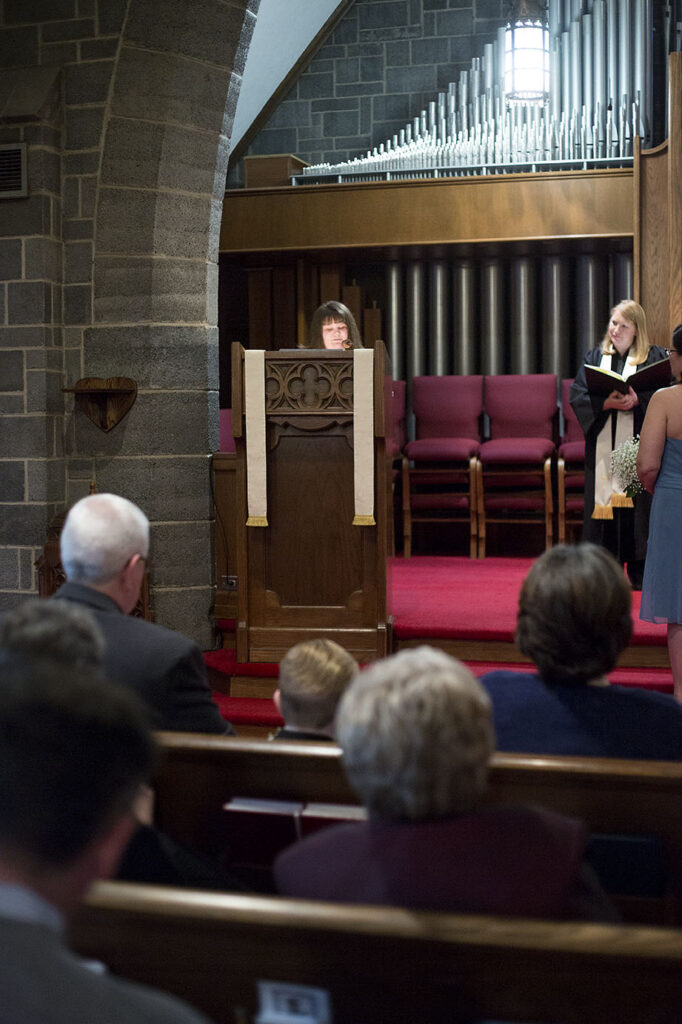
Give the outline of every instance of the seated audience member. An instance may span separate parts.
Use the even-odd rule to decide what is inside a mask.
[[[621,568],[610,553],[600,546],[585,543],[571,546],[561,545],[547,550],[535,562],[521,587],[516,635],[517,647],[534,662],[538,672],[492,671],[480,679],[492,699],[498,750],[507,752],[671,760],[682,758],[682,708],[672,697],[640,689],[609,684],[607,676],[631,638],[631,588]]]
[[[280,662],[279,671],[279,687],[273,695],[274,703],[285,721],[285,726],[275,735],[274,739],[331,741],[334,737],[333,726],[334,717],[339,700],[352,678],[358,672],[358,664],[354,658],[335,642],[324,638],[301,642],[291,648]]]
[[[46,602],[37,598],[27,600],[0,618],[0,663],[4,660],[31,662],[46,660],[56,668],[88,668],[100,670],[104,658],[105,642],[102,633],[92,615],[84,609],[66,602]]]
[[[11,659],[3,667],[0,694],[0,1019],[8,1024],[57,1024],[85,1020],[101,1024],[140,1021],[153,1024],[198,1024],[206,1019],[174,998],[93,969],[68,950],[63,937],[65,922],[94,880],[110,876],[136,824],[132,809],[140,786],[150,777],[154,751],[143,710],[131,693],[104,684],[85,668],[59,673],[59,666],[36,662],[30,667]]]
[[[354,903],[389,904],[417,909],[559,918],[614,919],[611,906],[583,859],[587,833],[581,822],[538,808],[481,806],[494,739],[489,698],[467,668],[441,651],[423,647],[403,651],[371,666],[354,678],[341,701],[335,724],[348,779],[368,811],[369,821],[337,825],[315,833],[281,853],[274,864],[277,890],[285,895]]]
[[[87,610],[93,615],[105,638],[104,674],[111,681],[132,688],[151,708],[154,729],[215,733],[234,733],[232,727],[223,720],[212,696],[201,651],[194,642],[182,634],[130,615],[138,600],[149,547],[149,521],[139,508],[122,497],[111,494],[94,494],[80,500],[69,511],[61,535],[61,557],[67,580],[51,600],[70,602]]]
[[[89,612],[70,602],[29,599],[7,614],[0,622],[0,677],[8,666],[14,671],[24,670],[28,673],[41,667],[54,674],[88,668],[101,675],[105,646],[104,637],[93,617]],[[246,887],[241,879],[174,840],[153,825],[153,792],[147,788],[136,802],[135,811],[139,823],[121,857],[117,878],[128,881],[236,891],[244,891]]]

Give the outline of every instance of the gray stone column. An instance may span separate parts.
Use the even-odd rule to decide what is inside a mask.
[[[15,489],[19,510],[0,527],[0,605],[9,606],[34,587],[25,574],[43,540],[50,513],[86,493],[91,479],[99,492],[111,488],[141,505],[152,522],[152,601],[157,621],[188,633],[210,647],[214,565],[209,457],[218,445],[217,270],[219,232],[230,132],[246,54],[260,0],[90,0],[32,0],[29,8],[20,0],[5,0],[0,13],[0,68],[26,62],[62,65],[63,194],[24,199],[15,230],[0,234],[0,267],[9,264],[7,282],[0,287],[0,334],[10,391],[0,390],[0,408],[7,414],[0,423],[0,470]],[[64,264],[29,302],[32,310],[50,305],[37,324],[56,324],[60,349],[33,367],[24,353],[17,357],[17,325],[25,323],[13,285],[23,283],[29,266],[24,254],[31,249],[27,233],[57,241],[53,257]],[[72,386],[81,376],[130,376],[138,382],[138,400],[124,421],[107,435],[101,432],[67,399],[63,431],[61,385]],[[46,496],[39,516],[29,498],[28,455],[39,462]],[[44,392],[36,422],[30,425],[29,370],[42,371]],[[62,438],[67,452],[61,474],[48,466],[61,455]],[[24,220],[30,205],[38,221],[35,230]],[[47,395],[48,371],[56,384]],[[29,536],[27,523],[39,518]],[[17,240],[23,251],[18,265]]]

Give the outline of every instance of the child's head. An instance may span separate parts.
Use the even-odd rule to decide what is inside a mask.
[[[280,662],[279,688],[274,696],[288,727],[306,730],[331,732],[337,705],[350,680],[358,672],[358,665],[355,659],[334,641],[322,638],[302,642],[291,648]]]

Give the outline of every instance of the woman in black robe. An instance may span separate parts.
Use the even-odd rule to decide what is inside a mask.
[[[628,299],[620,302],[612,310],[601,346],[588,351],[570,390],[570,402],[585,434],[585,494],[583,540],[600,544],[610,550],[627,569],[633,588],[640,589],[646,551],[650,498],[649,494],[642,494],[631,500],[621,493],[611,477],[610,452],[629,437],[639,434],[649,400],[655,389],[637,392],[630,386],[626,395],[615,389],[606,396],[588,391],[584,363],[616,372],[626,378],[644,367],[667,357],[667,349],[650,344],[644,310],[638,303]]]

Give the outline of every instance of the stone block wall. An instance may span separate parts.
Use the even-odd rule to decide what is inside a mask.
[[[40,0],[4,0],[0,8],[0,141],[29,141],[30,198],[0,203],[0,608],[11,606],[36,587],[32,569],[52,514],[88,492],[91,480],[98,491],[113,490],[140,504],[152,521],[152,602],[157,621],[191,634],[206,648],[212,645],[211,617],[214,567],[209,454],[218,448],[217,255],[230,132],[244,63],[260,0]],[[130,376],[138,383],[138,400],[121,424],[105,435],[61,392],[82,377]],[[37,112],[28,103],[49,67],[54,87]],[[23,113],[18,108],[17,83],[25,80]]]
[[[0,611],[36,590],[34,561],[44,543],[48,523],[65,500],[66,480],[63,452],[64,417],[61,312],[62,305],[61,160],[62,141],[61,76],[57,70],[42,68],[12,72],[0,69],[0,144],[26,143],[29,197],[0,200]],[[5,61],[36,52],[37,38],[24,27],[0,32],[0,53]],[[6,13],[11,17],[11,2]]]
[[[249,155],[292,153],[309,163],[336,162],[360,155],[392,137],[432,101],[471,64],[472,58],[483,54],[484,43],[493,41],[506,13],[506,4],[497,0],[356,0],[250,146]],[[236,168],[229,180],[238,185],[242,173]]]

